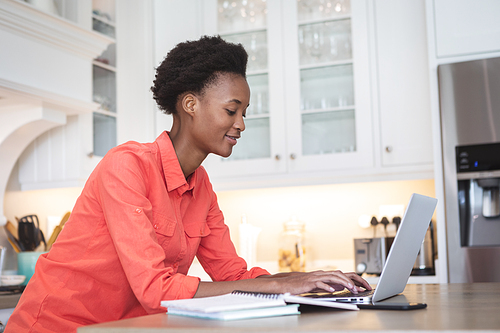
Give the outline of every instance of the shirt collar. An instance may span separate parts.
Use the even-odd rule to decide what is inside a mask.
[[[172,143],[167,131],[164,131],[156,140],[160,153],[164,176],[168,192],[178,189],[183,193],[186,191],[191,190],[196,186],[198,170],[197,168],[189,178],[187,182],[185,178]]]

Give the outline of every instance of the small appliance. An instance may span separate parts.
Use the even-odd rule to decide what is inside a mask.
[[[364,273],[369,274],[380,275],[393,241],[395,237],[376,237],[372,238],[364,238],[354,239],[355,259],[355,272],[360,275]],[[434,231],[433,222],[431,221],[423,242],[421,246],[412,270],[411,275],[435,275],[435,260],[437,256]]]
[[[390,248],[395,237],[376,237],[374,238],[368,238],[354,239],[355,257],[355,269],[357,274],[363,274],[363,273],[380,275],[384,266]]]

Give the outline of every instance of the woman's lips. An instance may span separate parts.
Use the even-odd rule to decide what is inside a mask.
[[[235,145],[236,145],[237,141],[237,139],[240,137],[235,136],[225,135],[226,140],[228,140],[230,144]]]

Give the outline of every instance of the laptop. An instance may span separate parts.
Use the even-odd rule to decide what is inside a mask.
[[[437,205],[437,199],[417,194],[412,194],[403,218],[391,247],[380,277],[379,282],[374,290],[354,294],[346,290],[333,293],[312,293],[302,294],[301,296],[316,298],[325,301],[333,301],[365,304],[378,302],[402,293],[406,285],[428,228],[435,209]]]

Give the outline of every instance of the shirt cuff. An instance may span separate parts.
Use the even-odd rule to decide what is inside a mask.
[[[179,291],[177,295],[176,299],[182,299],[193,298],[195,295],[198,289],[199,285],[201,279],[199,277],[191,276],[184,276],[183,280],[181,283],[182,288],[179,288]]]
[[[266,275],[271,275],[268,271],[259,267],[253,267],[245,274],[244,279],[251,279],[255,278],[259,276]]]

